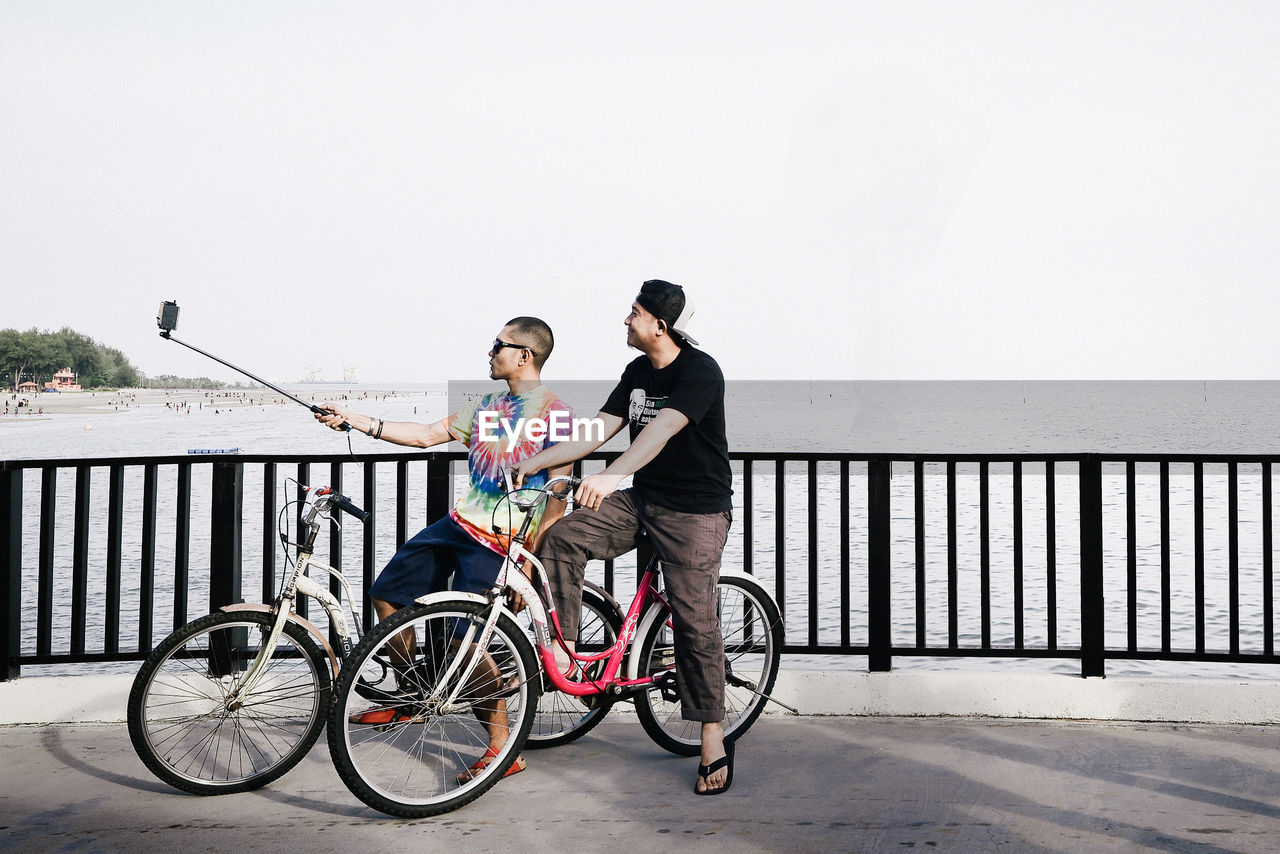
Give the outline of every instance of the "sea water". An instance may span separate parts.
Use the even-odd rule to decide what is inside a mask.
[[[1280,382],[776,382],[730,381],[726,395],[731,450],[760,452],[923,453],[1109,453],[1280,454],[1280,441],[1271,427],[1280,408]],[[186,454],[189,449],[238,448],[246,454],[343,453],[392,453],[401,447],[322,429],[300,406],[265,393],[254,404],[209,392],[190,407],[133,404],[126,398],[101,395],[101,403],[85,413],[27,416],[0,422],[0,459],[141,457]],[[740,464],[735,463],[735,529],[726,548],[725,565],[743,565],[742,523],[749,511],[753,522],[752,568],[770,589],[782,589],[790,643],[807,643],[810,631],[807,467],[801,462],[782,467],[786,505],[775,509],[775,469],[771,463],[755,465],[753,508],[744,508]],[[1073,465],[1059,466],[1055,480],[1057,633],[1049,637],[1045,468],[1028,462],[1023,473],[1025,644],[1079,646],[1078,497]],[[853,571],[848,592],[851,641],[864,644],[867,632],[866,557],[865,465],[850,466],[850,527],[839,528],[839,465],[818,466],[817,642],[838,643],[844,616],[839,588],[841,539],[847,537]],[[207,602],[208,494],[193,477],[190,592],[186,614],[173,613],[175,468],[160,467],[154,641],[185,619],[200,616]],[[457,404],[459,383],[412,386],[288,387],[306,400],[332,400],[387,420],[436,421]],[[916,643],[914,473],[910,465],[895,464],[892,485],[892,633],[895,644]],[[1171,467],[1172,646],[1185,649],[1194,646],[1194,502],[1190,465]],[[989,482],[992,644],[1013,644],[1012,466],[992,463]],[[1242,464],[1238,481],[1241,649],[1261,650],[1261,470]],[[1225,466],[1210,466],[1205,473],[1206,646],[1211,650],[1229,647]],[[1160,585],[1158,469],[1138,466],[1137,583],[1139,647],[1158,648]],[[977,646],[981,636],[977,465],[960,465],[957,480],[958,629],[962,646]],[[925,479],[925,639],[932,646],[947,641],[946,465],[929,463]],[[1126,529],[1124,469],[1103,469],[1107,646],[1123,646],[1127,631]],[[137,634],[142,472],[126,470],[122,648]],[[261,470],[246,467],[243,589],[246,600],[262,599],[262,556]],[[24,645],[35,637],[40,477],[29,471],[24,482],[26,528],[23,546]],[[95,605],[105,594],[105,511],[99,501],[91,514],[88,649],[100,648],[105,616]],[[1111,661],[1107,672],[1280,677],[1270,666]],[[70,609],[71,543],[54,543],[54,650],[66,649]],[[1078,672],[1077,662],[898,658],[895,668],[1011,667]],[[613,383],[551,383],[580,415],[592,415]],[[411,527],[425,522],[424,464],[410,467]],[[377,508],[383,520],[394,519],[393,469],[379,468]],[[358,596],[360,535],[353,525],[339,535]],[[395,552],[394,530],[384,521],[374,533],[377,566]],[[75,479],[64,472],[57,485],[57,513],[70,520]],[[795,660],[807,666],[865,666],[865,659],[828,656]],[[624,557],[615,570],[619,598],[630,596],[634,566]],[[364,495],[359,467],[346,466],[342,488],[354,497]],[[328,465],[311,467],[312,482],[329,480]],[[98,468],[92,485],[96,496],[105,488],[105,472]],[[784,519],[781,544],[775,535],[778,512]],[[280,483],[296,473],[282,465]],[[462,489],[461,463],[453,487]]]

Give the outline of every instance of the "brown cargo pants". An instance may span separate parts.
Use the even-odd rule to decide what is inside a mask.
[[[724,718],[724,655],[715,593],[723,551],[731,522],[730,512],[702,514],[675,511],[644,500],[630,489],[609,494],[597,512],[581,507],[549,528],[537,554],[547,572],[564,638],[577,637],[581,593],[587,562],[615,558],[634,548],[639,531],[643,526],[661,563],[665,594],[672,608],[678,681],[684,720],[716,723]]]

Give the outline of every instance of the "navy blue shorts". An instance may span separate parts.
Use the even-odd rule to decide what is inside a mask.
[[[420,532],[401,546],[371,586],[369,592],[372,597],[399,606],[404,606],[425,595],[449,589],[449,578],[453,576],[452,590],[483,593],[492,588],[505,557],[475,540],[448,515]]]

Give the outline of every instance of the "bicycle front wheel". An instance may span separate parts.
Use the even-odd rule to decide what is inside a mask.
[[[760,585],[752,580],[726,575],[718,580],[716,600],[725,653],[725,715],[723,722],[726,740],[736,740],[752,725],[761,713],[777,676],[783,639],[783,627],[777,606]],[[679,755],[691,756],[699,754],[701,743],[701,722],[682,719],[682,705],[678,695],[673,633],[668,619],[659,618],[651,623],[639,641],[639,675],[654,676],[654,685],[636,698],[637,715],[647,734],[661,747]]]
[[[353,794],[370,807],[395,817],[416,818],[437,815],[468,804],[495,784],[518,757],[531,726],[540,690],[540,676],[531,642],[510,616],[501,615],[481,658],[467,676],[476,641],[492,606],[461,599],[406,607],[380,623],[362,639],[341,671],[329,714],[331,756],[341,779]]]
[[[195,620],[166,637],[145,660],[134,681],[128,703],[128,730],[136,753],[158,778],[181,790],[206,795],[234,793],[256,789],[280,777],[300,761],[315,742],[324,724],[331,679],[328,658],[302,626],[287,622],[270,659],[248,694],[235,694],[270,633],[275,615],[261,612],[219,612]]]

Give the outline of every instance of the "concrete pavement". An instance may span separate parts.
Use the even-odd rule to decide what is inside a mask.
[[[0,850],[20,852],[167,851],[272,851],[345,852],[378,850],[686,852],[1047,851],[1268,852],[1280,851],[1280,754],[1272,726],[1090,722],[962,718],[822,717],[765,716],[739,746],[734,788],[723,796],[702,799],[691,794],[695,760],[670,756],[651,744],[633,717],[618,714],[574,745],[528,754],[529,770],[506,780],[470,806],[435,819],[403,822],[368,810],[347,791],[330,765],[323,737],[306,760],[278,782],[256,792],[208,799],[179,793],[154,779],[135,756],[122,723],[0,727]]]

